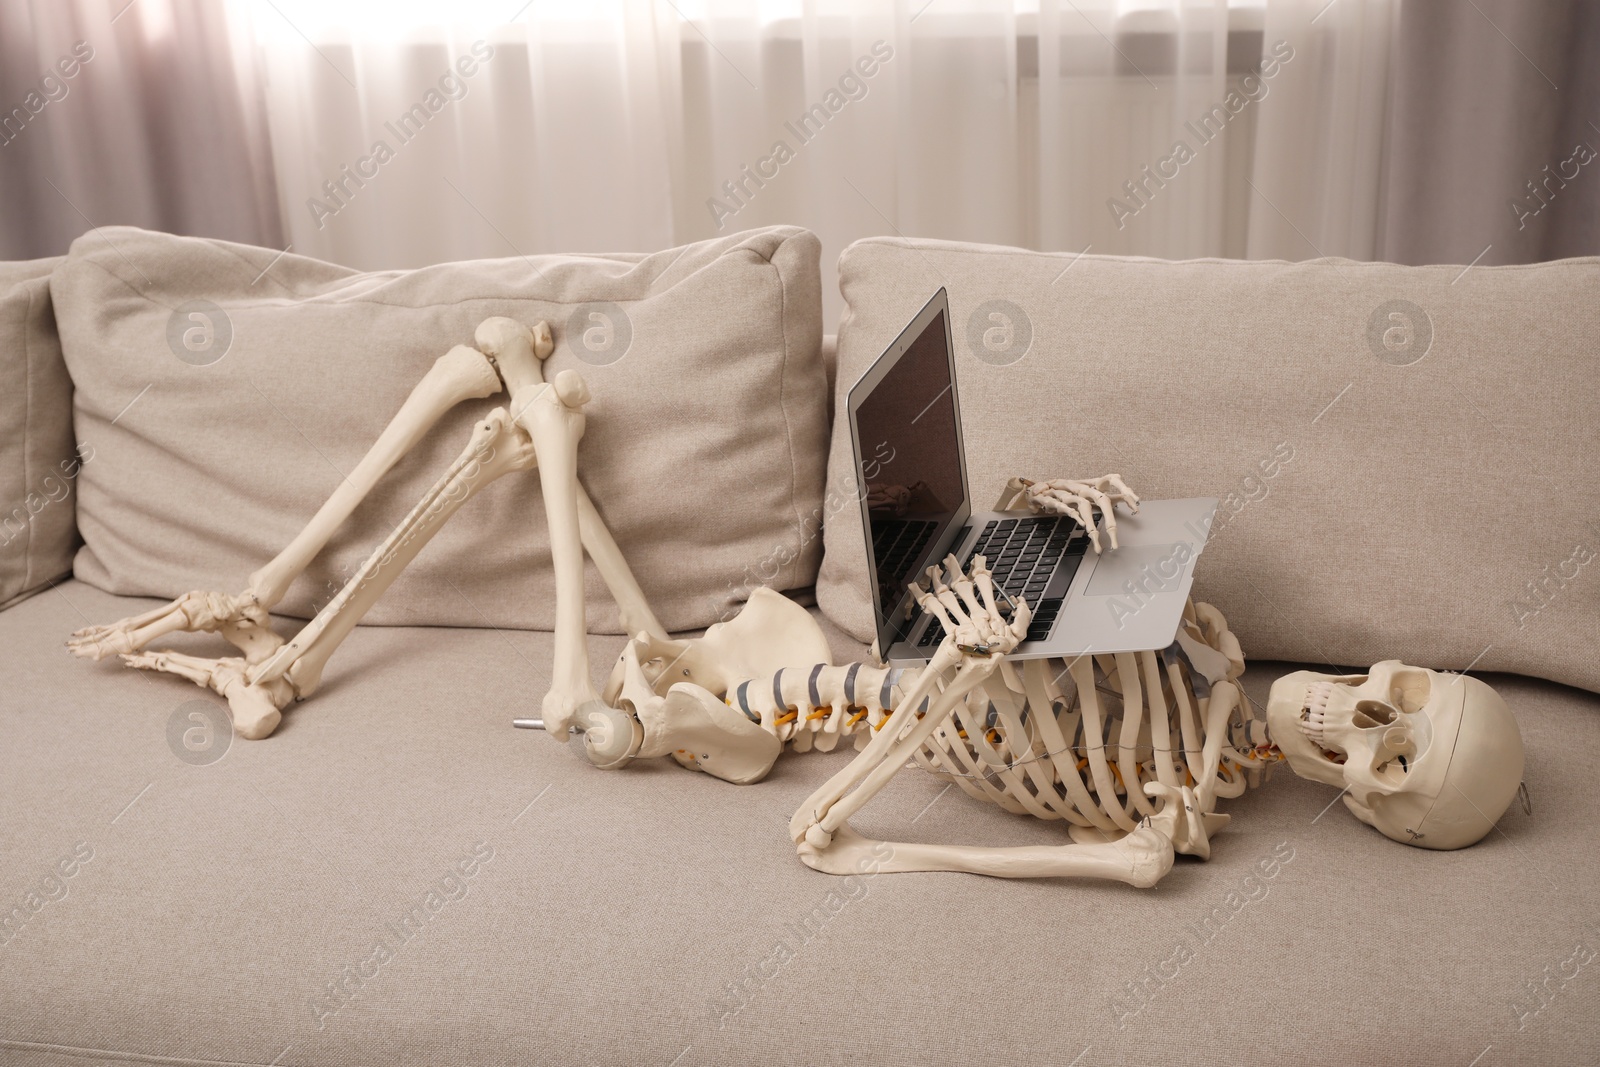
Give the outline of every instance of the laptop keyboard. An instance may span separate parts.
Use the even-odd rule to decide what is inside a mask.
[[[988,521],[962,565],[969,568],[975,555],[984,554],[996,587],[1015,599],[1025,599],[1033,611],[1025,641],[1040,641],[1048,638],[1071,582],[1089,545],[1087,534],[1076,521],[1066,516],[1037,516],[1025,518]],[[931,647],[945,637],[942,624],[935,618],[917,643],[919,647]],[[1001,600],[1001,613],[1009,618],[1012,609]]]
[[[873,556],[877,563],[879,582],[880,613],[886,616],[904,589],[901,580],[909,568],[924,552],[938,525],[935,521],[905,520],[875,521],[873,523]]]

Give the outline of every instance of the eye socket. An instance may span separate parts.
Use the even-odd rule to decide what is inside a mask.
[[[1352,719],[1353,725],[1359,728],[1366,729],[1392,725],[1399,714],[1395,708],[1380,701],[1366,699],[1357,702]]]
[[[1389,678],[1390,701],[1404,713],[1419,713],[1427,703],[1431,695],[1432,681],[1428,672],[1420,669],[1412,668],[1394,672]]]

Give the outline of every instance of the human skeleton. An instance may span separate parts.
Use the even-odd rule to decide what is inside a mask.
[[[314,694],[329,656],[410,560],[472,495],[502,474],[538,468],[550,532],[557,595],[553,679],[538,719],[518,720],[564,739],[581,732],[590,761],[604,768],[661,755],[733,783],[758,782],[783,750],[832,749],[848,737],[860,753],[795,811],[789,831],[804,862],[830,874],[854,874],[865,861],[887,871],[960,871],[1006,877],[1080,876],[1153,886],[1182,854],[1209,857],[1209,839],[1230,817],[1215,811],[1217,799],[1238,796],[1281,759],[1303,776],[1345,787],[1349,809],[1393,839],[1432,848],[1459,848],[1485,835],[1518,789],[1523,750],[1513,717],[1488,685],[1388,661],[1364,676],[1290,675],[1275,683],[1264,720],[1253,713],[1238,684],[1245,660],[1220,611],[1191,601],[1171,647],[1014,664],[1006,658],[1026,633],[1031,611],[1025,602],[1001,605],[982,555],[965,567],[952,556],[912,592],[947,633],[925,668],[906,670],[832,664],[826,639],[810,613],[779,593],[758,587],[738,616],[688,641],[666,635],[576,473],[588,389],[573,370],[545,382],[541,363],[555,348],[549,327],[492,317],[475,330],[475,347],[457,346],[438,359],[367,454],[297,537],[237,595],[195,592],[148,613],[73,634],[70,650],[93,660],[116,652],[128,665],[180,675],[227,698],[238,734],[250,739],[271,735],[288,703]],[[478,422],[464,451],[327,605],[288,642],[272,630],[268,613],[374,485],[452,406],[503,390],[510,400]],[[1068,822],[1072,844],[1005,848],[868,841],[847,822],[910,761],[1009,811]],[[1096,512],[1114,551],[1116,506],[1137,510],[1138,499],[1115,474],[1086,481],[1008,482],[1009,505],[1074,516],[1101,550]],[[629,640],[602,693],[591,682],[581,575],[586,551],[616,598]],[[178,631],[217,632],[244,654],[220,660],[146,648]]]

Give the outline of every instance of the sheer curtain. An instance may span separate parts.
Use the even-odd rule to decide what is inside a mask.
[[[1448,0],[1407,0],[1395,48],[1408,62],[1397,66],[1388,136],[1381,257],[1403,263],[1443,262],[1504,264],[1600,253],[1600,149],[1600,5],[1588,0],[1475,0],[1471,6]]]
[[[0,0],[0,203],[0,258],[18,259],[63,253],[74,238],[96,226],[126,224],[261,244],[276,244],[282,230],[254,49],[237,14],[209,0]]]
[[[443,260],[556,251],[648,250],[771,222],[803,224],[822,236],[830,322],[839,310],[832,261],[849,241],[876,233],[1168,257],[1371,257],[1375,250],[1388,76],[1398,0],[722,0],[232,0],[222,5],[194,0],[33,0],[23,21],[0,24],[9,72],[1,87],[20,100],[41,65],[81,36],[98,47],[73,93],[0,153],[0,180],[32,195],[52,245],[94,224],[124,222],[254,241],[365,268],[410,267]],[[0,238],[15,248],[21,224],[4,222]]]
[[[373,5],[349,0],[279,0],[244,8],[264,66],[274,170],[288,241],[296,251],[366,267],[410,266],[447,258],[664,246],[750,226],[788,221],[816,230],[832,257],[851,240],[872,234],[938,237],[1064,250],[1163,256],[1372,257],[1394,0],[1273,0],[1254,6],[1215,0],[793,0],[787,3],[668,0],[452,4],[443,20],[438,5],[385,4],[376,28]]]

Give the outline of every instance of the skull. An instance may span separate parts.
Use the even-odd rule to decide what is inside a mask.
[[[1516,721],[1498,693],[1477,678],[1444,674],[1387,660],[1372,667],[1367,675],[1337,676],[1300,671],[1282,677],[1272,686],[1267,707],[1270,734],[1298,776],[1345,788],[1344,804],[1359,818],[1392,839],[1425,848],[1454,849],[1473,844],[1486,835],[1519,790],[1525,755]]]

